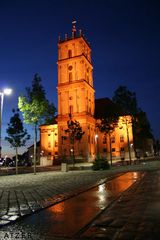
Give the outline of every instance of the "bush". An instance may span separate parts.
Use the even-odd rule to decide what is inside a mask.
[[[96,158],[93,164],[92,169],[95,170],[106,170],[110,168],[110,166],[108,162],[109,161],[103,158],[97,157],[99,158]]]

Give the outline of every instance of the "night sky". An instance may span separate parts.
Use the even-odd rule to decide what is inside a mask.
[[[47,98],[57,106],[57,93],[56,89],[57,83],[57,42],[59,34],[63,39],[65,33],[71,34],[72,21],[77,19],[77,29],[82,29],[85,36],[90,43],[92,50],[92,61],[94,69],[94,85],[96,92],[95,94],[96,98],[107,97],[111,98],[119,85],[124,85],[131,91],[135,91],[137,98],[139,107],[147,113],[155,137],[160,139],[160,112],[158,107],[160,100],[160,10],[159,1],[150,0],[120,0],[83,0],[79,1],[65,0],[58,1],[52,0],[0,0],[0,88],[9,87],[13,89],[13,96],[5,96],[4,102],[2,131],[3,155],[12,153],[7,147],[8,143],[4,141],[7,124],[12,114],[11,109],[17,107],[18,95],[25,93],[25,87],[31,86],[31,82],[35,73],[39,73],[42,79],[42,84],[46,91]],[[30,146],[33,142],[33,138],[28,143]],[[33,129],[27,127],[30,133]],[[25,150],[21,148],[21,153]]]

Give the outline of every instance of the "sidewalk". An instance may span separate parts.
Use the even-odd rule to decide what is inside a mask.
[[[160,239],[160,171],[148,171],[145,176],[141,181],[140,184],[138,183],[135,184],[125,192],[121,196],[118,200],[113,203],[102,213],[90,225],[77,239],[94,239],[117,240],[156,240]]]
[[[145,164],[129,166],[119,167],[114,167],[113,169],[105,171],[93,171],[89,170],[85,171],[54,172],[50,172],[38,173],[35,176],[33,173],[29,174],[25,174],[8,176],[1,176],[0,179],[0,227],[13,221],[25,215],[30,214],[36,211],[41,209],[52,205],[69,197],[73,196],[78,193],[98,183],[98,182],[115,175],[115,174],[132,170],[133,171],[141,170],[142,171],[148,171],[153,170],[160,169],[160,161],[155,161],[153,162],[149,162]],[[152,171],[149,176],[154,176]],[[147,191],[151,191],[150,187]],[[156,181],[158,180],[150,179]]]

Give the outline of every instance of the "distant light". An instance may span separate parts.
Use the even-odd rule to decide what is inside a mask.
[[[6,95],[10,95],[12,93],[12,89],[8,88],[7,88],[3,90],[3,93]]]
[[[96,140],[98,138],[98,134],[96,134],[95,136]]]
[[[44,153],[43,149],[40,153],[40,154],[42,157]]]

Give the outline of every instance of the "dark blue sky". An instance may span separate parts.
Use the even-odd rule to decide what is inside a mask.
[[[65,0],[58,1],[52,0],[5,0],[0,2],[0,89],[7,86],[13,88],[13,94],[9,97],[6,96],[4,100],[3,123],[3,139],[11,114],[11,109],[17,107],[17,101],[18,97],[21,93],[25,93],[25,87],[30,86],[34,73],[39,73],[42,79],[42,83],[47,93],[47,97],[57,105],[57,94],[56,90],[57,82],[57,43],[58,35],[64,36],[65,33],[71,33],[72,19],[77,19],[77,28],[82,29],[92,48],[92,60],[94,68],[94,85],[96,92],[96,98],[105,97],[111,98],[119,85],[125,85],[131,91],[135,91],[137,96],[138,104],[147,114],[149,119],[155,136],[160,138],[160,112],[158,107],[160,100],[160,8],[159,1],[149,0],[120,0],[83,0],[79,1]],[[8,152],[7,147],[3,147],[4,154]],[[29,144],[32,144],[32,139]],[[4,145],[8,144],[3,142]]]

